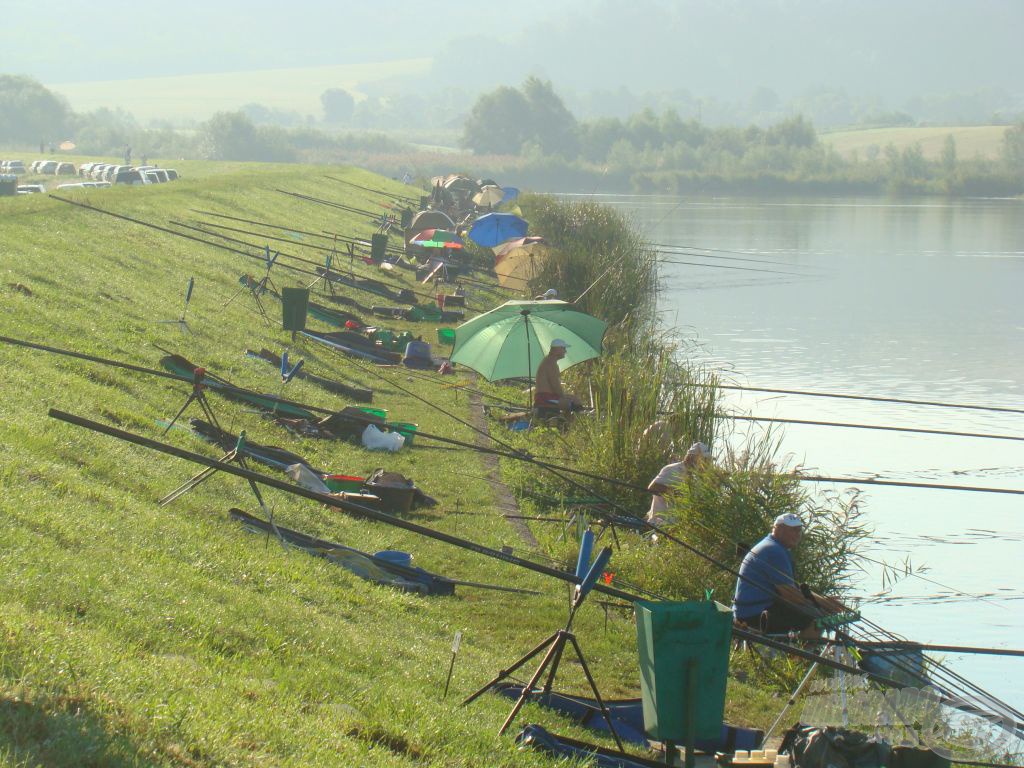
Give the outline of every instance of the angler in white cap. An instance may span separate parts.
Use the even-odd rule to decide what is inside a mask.
[[[650,483],[647,489],[653,496],[646,520],[655,525],[662,525],[673,522],[664,514],[669,507],[665,497],[673,488],[683,482],[689,473],[701,462],[710,458],[710,451],[707,445],[702,442],[695,442],[689,448],[681,461],[674,462],[663,467],[655,478]],[[660,433],[664,440],[665,431],[661,428]]]
[[[819,637],[821,633],[813,619],[824,614],[843,611],[845,607],[837,601],[801,589],[795,581],[793,561],[791,552],[799,543],[803,535],[803,520],[793,512],[778,516],[774,521],[772,532],[748,551],[741,564],[734,597],[733,610],[736,620],[768,634],[782,634],[796,631],[804,640]]]
[[[548,354],[543,358],[537,370],[535,382],[535,406],[542,408],[553,408],[566,411],[578,410],[582,408],[580,400],[574,395],[563,390],[560,379],[560,370],[557,362],[566,356],[568,344],[559,337],[551,341]]]

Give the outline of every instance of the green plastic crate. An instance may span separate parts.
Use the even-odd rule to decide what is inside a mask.
[[[723,719],[733,620],[731,610],[712,601],[660,602],[637,601],[636,606],[642,701],[645,729],[652,739],[682,743],[686,740],[688,716],[693,715],[696,739],[714,739],[720,736]],[[695,677],[691,694],[689,677]],[[693,712],[687,701],[692,694]]]

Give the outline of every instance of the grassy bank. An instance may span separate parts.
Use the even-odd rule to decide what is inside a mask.
[[[47,408],[67,410],[155,438],[188,394],[186,386],[0,344],[3,396],[0,400],[0,549],[5,577],[0,583],[0,759],[6,765],[298,765],[539,766],[555,763],[495,735],[510,703],[487,695],[466,710],[456,703],[564,621],[566,589],[557,582],[380,524],[356,520],[280,493],[267,493],[279,524],[368,551],[411,550],[418,565],[454,578],[538,590],[534,597],[459,587],[454,598],[422,598],[371,585],[328,563],[243,531],[225,516],[229,506],[259,511],[247,485],[219,476],[164,509],[154,501],[194,472],[194,466],[47,419]],[[239,384],[331,408],[346,402],[298,379],[283,388],[273,367],[243,357],[244,348],[282,350],[289,336],[263,323],[246,296],[224,307],[244,272],[258,273],[260,263],[60,203],[45,196],[0,199],[0,333],[156,368],[160,344]],[[316,206],[273,192],[278,187],[366,208],[369,198],[320,178],[320,168],[178,162],[184,178],[175,184],[77,193],[95,206],[158,223],[191,218],[190,209],[205,209],[302,228],[368,236],[373,226],[352,214]],[[353,445],[294,437],[249,409],[210,396],[223,426],[302,454],[315,466],[361,475],[380,465],[410,476],[441,504],[411,516],[416,522],[494,546],[531,554],[501,513],[479,455],[423,443],[395,455],[380,455]],[[322,349],[301,345],[291,353],[315,373],[374,387],[376,406],[434,433],[471,441],[473,432],[400,390],[398,385],[459,415],[470,412],[464,392],[392,373],[385,381]],[[603,694],[636,695],[639,688],[632,619],[588,606],[576,624]],[[778,705],[772,694],[733,680],[728,710],[734,722],[764,726]],[[581,739],[594,736],[533,705],[521,717]],[[194,336],[157,321],[178,318],[185,282],[197,278],[188,317]],[[441,697],[453,632],[465,633],[448,700]],[[332,168],[332,173],[368,186],[406,190],[360,170]],[[213,457],[222,453],[174,429],[166,441]],[[564,664],[559,686],[582,692],[580,670]],[[428,337],[434,324],[395,324]],[[278,287],[301,282],[277,270]],[[364,304],[385,302],[352,292]]]

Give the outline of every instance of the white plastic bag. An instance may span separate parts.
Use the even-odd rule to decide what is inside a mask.
[[[362,435],[362,442],[363,446],[370,450],[385,450],[391,452],[395,452],[399,450],[403,447],[405,440],[404,436],[397,432],[384,432],[379,429],[373,424],[368,424]]]

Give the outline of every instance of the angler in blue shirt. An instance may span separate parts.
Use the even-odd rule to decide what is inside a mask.
[[[813,601],[805,597],[795,580],[791,550],[797,546],[802,536],[803,528],[800,517],[790,512],[776,517],[771,533],[755,545],[745,556],[740,567],[732,609],[736,620],[769,634],[798,632],[805,638],[819,637],[820,633],[814,623],[815,618],[825,612],[841,610],[842,606],[835,601],[815,596]]]

